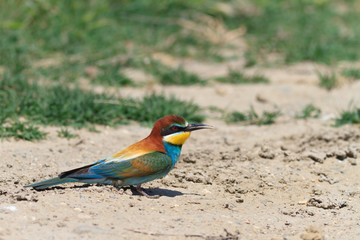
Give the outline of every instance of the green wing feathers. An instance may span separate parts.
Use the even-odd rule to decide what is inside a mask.
[[[129,178],[134,177],[138,177],[150,175],[159,172],[170,169],[172,162],[171,158],[163,153],[157,152],[153,152],[128,160],[124,161],[120,161],[112,160],[103,164],[100,164],[93,167],[90,169],[96,174],[105,176],[110,178],[119,179]]]

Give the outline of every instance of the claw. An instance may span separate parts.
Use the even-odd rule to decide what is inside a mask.
[[[160,197],[160,195],[156,195],[152,196],[148,195],[141,187],[141,184],[139,184],[139,186],[138,184],[136,188],[137,192],[138,192],[142,195],[148,198],[152,199],[156,199]]]

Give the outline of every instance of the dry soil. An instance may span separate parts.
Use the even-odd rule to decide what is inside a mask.
[[[312,70],[306,65],[277,70],[262,70],[272,81],[267,85],[247,86],[216,84],[205,87],[172,87],[152,86],[151,90],[175,95],[180,98],[193,101],[202,106],[215,106],[228,110],[248,110],[252,104],[257,111],[279,108],[283,114],[272,126],[245,126],[237,124],[227,124],[212,112],[206,122],[216,127],[212,130],[194,132],[184,146],[181,158],[173,171],[163,179],[144,184],[147,193],[163,195],[158,199],[148,199],[127,188],[119,190],[110,186],[68,184],[42,191],[24,189],[24,185],[55,176],[61,172],[88,164],[112,154],[146,136],[151,129],[135,124],[113,128],[99,126],[100,134],[82,130],[71,130],[80,136],[69,140],[57,137],[58,128],[48,127],[43,129],[49,132],[47,140],[32,142],[11,139],[0,142],[0,239],[220,239],[360,239],[360,176],[359,172],[360,138],[359,126],[332,127],[334,117],[352,101],[354,105],[359,104],[360,82],[346,82],[331,92],[318,87]],[[297,120],[293,116],[310,102],[323,110],[320,119]],[[133,88],[116,89],[121,95],[134,96],[144,95],[148,90]]]

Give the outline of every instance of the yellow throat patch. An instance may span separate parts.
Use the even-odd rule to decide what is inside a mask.
[[[175,133],[164,137],[164,141],[174,145],[183,145],[185,142],[189,137],[191,133],[189,132],[178,132],[180,133]]]

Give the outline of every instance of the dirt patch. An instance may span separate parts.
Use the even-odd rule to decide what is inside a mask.
[[[164,195],[158,199],[148,199],[138,195],[129,188],[119,190],[110,186],[67,184],[42,191],[23,189],[24,185],[55,176],[61,172],[88,164],[112,154],[147,135],[150,129],[135,125],[121,126],[116,129],[105,127],[97,127],[102,133],[92,133],[85,130],[71,130],[80,137],[69,140],[58,138],[56,128],[49,127],[44,129],[50,133],[47,139],[39,142],[5,140],[1,141],[0,182],[0,239],[37,239],[41,233],[42,238],[67,239],[170,239],[345,239],[357,239],[360,235],[359,225],[360,211],[360,178],[358,162],[360,154],[360,131],[358,126],[331,127],[332,117],[348,106],[350,99],[357,105],[360,84],[356,83],[345,85],[331,92],[320,89],[312,83],[286,82],[282,80],[268,85],[248,86],[216,85],[204,87],[173,87],[154,86],[148,91],[158,91],[197,103],[204,107],[215,106],[228,110],[247,111],[252,104],[257,111],[273,109],[276,104],[283,114],[272,126],[244,126],[233,124],[227,125],[215,115],[208,118],[207,123],[216,126],[214,130],[195,132],[184,146],[181,158],[173,171],[167,177],[143,185],[149,194]],[[309,102],[322,109],[322,115],[320,119],[298,120],[294,118],[295,114]],[[146,89],[122,88],[117,90],[120,94],[135,97],[146,94]]]
[[[40,232],[47,237],[80,239],[85,238],[103,238],[116,239],[120,237],[127,237],[144,239],[151,238],[266,239],[324,239],[340,239],[344,232],[356,239],[359,234],[355,227],[359,216],[359,176],[356,161],[360,152],[359,129],[352,127],[335,128],[321,126],[315,127],[314,123],[305,121],[298,125],[290,123],[297,131],[281,132],[288,127],[279,124],[263,127],[227,125],[220,121],[210,120],[209,123],[216,126],[215,130],[194,133],[184,147],[181,160],[170,174],[164,178],[144,185],[149,194],[164,195],[160,199],[152,200],[138,195],[129,188],[119,190],[110,186],[69,184],[42,191],[22,188],[27,184],[56,175],[60,172],[89,163],[121,148],[147,134],[149,129],[134,125],[120,127],[116,129],[102,128],[102,133],[90,133],[84,130],[77,130],[80,138],[68,140],[57,138],[55,129],[47,129],[51,133],[48,140],[33,143],[11,140],[1,142],[1,151],[0,210],[1,229],[0,236],[5,239],[19,239],[36,238]],[[311,223],[320,227],[322,233],[305,230]],[[345,158],[338,158],[338,151],[343,151]],[[313,127],[318,130],[308,132]]]
[[[301,239],[306,240],[321,240],[325,239],[323,235],[322,231],[319,227],[311,225],[305,231],[305,232],[300,235]]]

